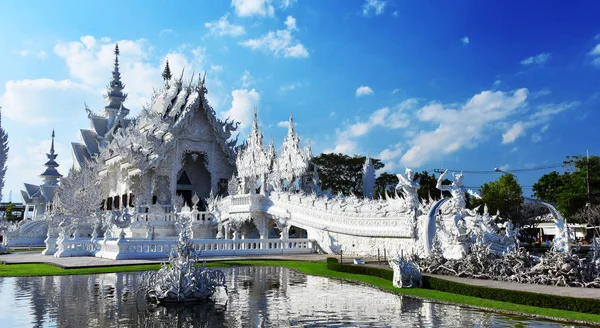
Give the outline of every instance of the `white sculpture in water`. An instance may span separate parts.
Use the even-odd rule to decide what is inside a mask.
[[[397,257],[397,258],[390,260],[389,264],[393,271],[393,283],[394,287],[401,288],[418,288],[422,287],[422,280],[421,271],[419,267],[416,263],[409,261],[405,260],[402,256]]]

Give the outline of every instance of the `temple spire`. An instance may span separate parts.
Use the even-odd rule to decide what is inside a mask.
[[[52,132],[52,139],[51,143],[50,152],[46,154],[48,161],[44,165],[46,169],[40,176],[42,179],[42,186],[57,186],[59,180],[62,176],[56,169],[59,165],[55,160],[58,155],[55,152],[54,144],[55,134],[54,129]]]
[[[108,117],[107,127],[107,131],[111,131],[116,121],[117,116],[122,115],[120,116],[126,115],[130,111],[122,105],[127,98],[127,94],[123,93],[124,85],[121,80],[121,75],[119,69],[119,59],[120,51],[117,43],[115,46],[114,53],[115,57],[111,80],[107,86],[107,92],[105,95],[105,101],[107,101],[108,105],[104,107],[103,113]]]
[[[258,131],[259,128],[258,125],[257,111],[257,107],[255,105],[254,110],[254,115],[252,129],[254,131]]]
[[[53,129],[51,137],[52,137],[50,153],[51,156],[55,155],[54,145],[55,133],[54,129]]]

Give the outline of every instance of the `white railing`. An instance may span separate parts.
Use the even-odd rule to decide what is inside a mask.
[[[68,238],[70,239],[56,240],[57,250],[54,254],[55,257],[64,257],[87,256],[93,256],[98,247],[96,243],[96,240],[92,240],[88,238],[76,238],[72,239]]]
[[[206,240],[193,240],[193,246],[199,256],[205,257],[212,256],[262,255],[289,254],[307,254],[316,252],[316,242],[311,239],[289,239],[285,240],[275,239],[252,239],[230,240],[208,239]],[[165,258],[177,248],[177,240],[158,240],[136,239],[111,239],[113,240],[98,241],[99,249],[95,256],[104,258],[115,259],[140,259]]]
[[[245,194],[243,195],[236,195],[232,197],[232,204],[233,206],[244,205],[250,205],[251,201],[251,194]]]

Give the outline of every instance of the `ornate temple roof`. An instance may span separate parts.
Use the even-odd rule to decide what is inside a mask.
[[[21,194],[24,204],[30,204],[39,203],[43,204],[52,202],[56,188],[58,187],[59,181],[62,176],[56,168],[60,165],[56,161],[58,154],[55,153],[54,142],[55,134],[53,129],[52,134],[52,139],[50,151],[46,155],[48,160],[44,165],[47,169],[39,176],[42,180],[42,185],[37,185],[24,183],[25,190],[21,190]]]
[[[290,115],[288,128],[288,132],[284,140],[281,153],[277,159],[277,168],[281,177],[289,181],[290,181],[307,173],[309,168],[310,161],[312,156],[310,148],[310,144],[306,149],[300,147],[300,139],[294,128],[293,118],[291,114]]]
[[[247,177],[255,177],[259,175],[269,173],[272,166],[273,161],[270,155],[264,147],[263,144],[263,135],[261,130],[258,125],[257,112],[255,108],[254,117],[251,130],[246,141],[246,145],[239,153],[236,161],[238,176],[242,178]]]
[[[114,52],[115,56],[114,67],[111,73],[111,79],[107,86],[107,91],[104,96],[105,100],[108,104],[102,109],[100,113],[93,113],[85,104],[85,109],[88,114],[88,118],[90,121],[90,129],[84,129],[80,130],[80,137],[81,141],[72,143],[72,148],[74,161],[74,167],[77,169],[81,168],[84,161],[89,159],[99,154],[100,148],[106,146],[112,139],[114,132],[120,128],[125,129],[132,121],[126,118],[130,111],[123,104],[127,97],[127,94],[123,93],[124,85],[121,80],[121,75],[119,69],[119,60],[118,62],[119,50],[117,43]]]

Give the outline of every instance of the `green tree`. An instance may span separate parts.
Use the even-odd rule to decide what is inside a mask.
[[[419,197],[423,199],[429,199],[430,196],[434,200],[439,200],[442,195],[441,191],[436,188],[438,178],[434,174],[430,174],[426,171],[415,174],[415,179],[420,179],[420,188],[418,191]],[[441,184],[448,185],[452,182],[448,179],[444,179]],[[444,197],[450,197],[450,193],[448,191],[444,191],[443,194]]]
[[[8,204],[6,208],[5,217],[8,221],[13,221],[18,219],[13,215],[14,207],[16,206],[12,202]]]
[[[562,175],[555,171],[544,175],[533,185],[533,196],[543,201],[556,204],[557,209],[566,217],[570,220],[579,221],[580,216],[575,215],[588,204],[587,171],[589,165],[589,184],[590,188],[589,201],[592,204],[600,204],[600,157],[596,156],[585,157],[580,155],[568,156],[564,164],[566,171]]]
[[[521,219],[520,214],[524,198],[522,193],[522,189],[514,175],[510,174],[504,174],[496,181],[489,182],[481,186],[480,193],[481,199],[473,200],[471,201],[477,205],[486,204],[490,213],[495,214],[499,209],[501,218],[508,219],[512,218],[515,223]]]
[[[534,184],[533,189],[533,196],[540,200],[553,203],[557,203],[561,188],[563,187],[564,181],[563,176],[554,170],[553,172],[544,175]]]
[[[383,197],[386,190],[391,194],[392,194],[399,181],[395,174],[390,174],[384,171],[380,176],[376,178],[375,182],[375,186],[374,199],[380,199],[378,198]]]
[[[321,189],[326,190],[330,189],[333,194],[341,193],[345,195],[353,194],[358,196],[362,196],[362,173],[363,166],[366,160],[366,156],[350,156],[339,153],[323,153],[318,156],[313,158],[313,163],[317,165]],[[375,170],[383,168],[384,164],[378,159],[372,159]]]

